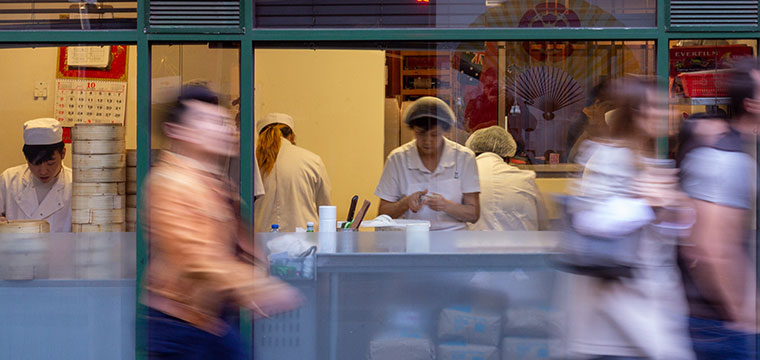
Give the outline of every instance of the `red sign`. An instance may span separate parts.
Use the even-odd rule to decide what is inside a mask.
[[[700,46],[678,47],[671,48],[669,52],[670,70],[670,76],[674,77],[681,73],[688,72],[730,68],[734,59],[753,55],[753,49],[745,45],[727,45],[725,46]]]

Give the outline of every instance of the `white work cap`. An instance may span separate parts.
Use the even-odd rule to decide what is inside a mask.
[[[39,119],[30,120],[24,123],[23,129],[24,145],[48,145],[60,143],[62,140],[62,129],[59,121],[52,118],[37,118]]]
[[[259,135],[263,128],[269,125],[278,123],[286,125],[295,133],[294,122],[293,118],[289,115],[282,113],[269,113],[261,119],[256,123],[256,134]]]
[[[508,131],[498,126],[492,126],[487,128],[478,130],[472,133],[465,143],[465,145],[476,153],[492,152],[502,157],[513,157],[516,152],[516,142]]]

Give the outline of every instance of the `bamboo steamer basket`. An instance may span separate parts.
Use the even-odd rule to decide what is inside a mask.
[[[137,217],[137,209],[135,208],[127,208],[126,210],[126,214],[125,221],[128,223],[136,223]]]
[[[77,224],[104,224],[123,223],[125,216],[125,210],[123,209],[72,209],[72,223]]]
[[[124,140],[98,140],[94,141],[73,141],[72,147],[74,154],[120,154],[125,152],[125,144]]]
[[[95,183],[124,182],[125,180],[125,168],[105,169],[75,169],[72,170],[73,182]]]
[[[75,169],[91,169],[114,168],[121,168],[125,166],[126,162],[126,155],[122,154],[98,154],[94,155],[78,154],[72,154],[72,167]]]
[[[112,223],[110,224],[72,224],[72,231],[77,233],[88,232],[124,232],[126,229],[126,225],[123,223]]]
[[[137,180],[137,168],[135,167],[127,167],[126,170],[126,180],[132,182],[136,182]]]
[[[137,150],[135,149],[127,149],[126,152],[126,162],[127,166],[134,167],[138,166],[137,165]]]
[[[0,221],[0,234],[27,234],[50,233],[50,224],[45,220],[11,220],[7,221]]]
[[[131,195],[136,194],[137,192],[137,183],[133,181],[131,181],[126,183],[126,194]]]
[[[126,186],[124,182],[104,183],[86,183],[74,182],[72,185],[72,196],[94,196],[117,195],[124,195],[126,192]]]
[[[125,130],[122,125],[112,124],[76,124],[71,131],[71,138],[73,141],[82,140],[120,140],[125,138]]]
[[[129,208],[136,208],[138,200],[137,201],[137,196],[136,194],[134,195],[126,195],[126,207]]]
[[[71,201],[71,209],[120,209],[124,207],[125,197],[122,195],[115,195],[97,196],[94,195],[90,196],[72,196]]]
[[[136,223],[131,223],[127,222],[129,223],[125,223],[126,227],[126,232],[135,232],[137,231],[137,227]]]

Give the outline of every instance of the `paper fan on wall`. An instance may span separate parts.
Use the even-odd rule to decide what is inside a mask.
[[[543,119],[549,121],[555,119],[555,112],[580,102],[584,100],[585,94],[583,87],[571,76],[566,72],[559,68],[547,66],[540,66],[530,68],[519,74],[511,81],[518,97],[518,101],[541,110]]]

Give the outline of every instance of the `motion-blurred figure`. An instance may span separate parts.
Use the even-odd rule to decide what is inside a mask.
[[[687,308],[676,264],[676,240],[679,221],[673,218],[670,207],[684,206],[688,199],[677,187],[677,177],[673,168],[658,168],[658,161],[654,159],[655,140],[665,128],[663,124],[667,119],[666,104],[660,102],[661,97],[650,78],[624,78],[612,84],[610,97],[616,108],[608,137],[596,139],[596,145],[587,149],[593,153],[581,155],[588,159],[577,193],[589,203],[588,208],[573,214],[572,225],[576,232],[588,236],[634,241],[638,244],[635,264],[626,276],[610,278],[590,276],[570,275],[568,279],[568,347],[571,358],[598,359],[652,359],[673,360],[693,358],[686,323]],[[626,235],[639,233],[634,239]]]
[[[760,73],[756,60],[747,59],[734,68],[729,85],[733,117],[729,119],[690,119],[688,125],[689,143],[682,145],[681,179],[683,188],[694,201],[697,213],[697,221],[687,244],[681,247],[679,260],[690,309],[690,330],[694,349],[699,359],[755,359],[755,336],[756,332],[754,267],[749,259],[750,224],[754,199],[753,178],[755,174],[755,159],[747,153],[760,125]]]
[[[147,222],[150,235],[150,261],[147,273],[146,291],[142,300],[148,307],[148,357],[154,359],[243,359],[241,343],[235,327],[222,318],[225,307],[247,307],[260,316],[295,308],[301,297],[294,289],[266,275],[266,259],[256,251],[236,214],[238,200],[224,174],[225,157],[236,155],[239,147],[237,130],[225,109],[218,106],[216,96],[203,86],[184,87],[172,114],[162,128],[170,141],[170,150],[162,152],[158,165],[153,168],[147,183],[148,215]],[[236,250],[243,255],[237,257]]]
[[[467,140],[466,145],[475,153],[481,189],[481,208],[479,221],[467,227],[471,230],[502,231],[516,230],[533,231],[546,228],[546,216],[545,205],[535,182],[536,175],[534,171],[523,170],[508,164],[510,157],[514,156],[516,149],[516,143],[510,134],[503,128],[496,126],[492,126],[487,128],[475,131]]]

